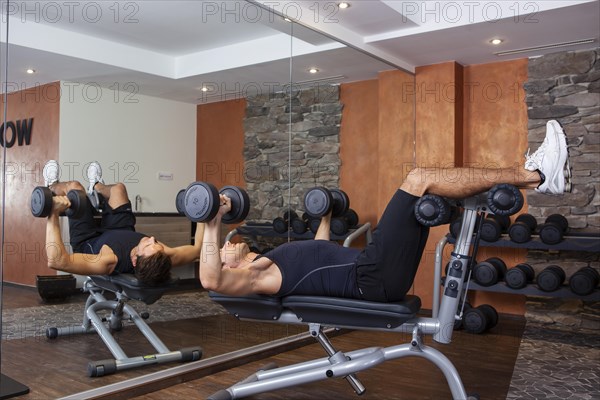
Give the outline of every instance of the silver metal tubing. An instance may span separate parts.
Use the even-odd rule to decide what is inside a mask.
[[[101,302],[91,305],[86,311],[88,317],[91,321],[96,331],[109,349],[113,355],[115,359],[124,359],[128,357],[115,340],[108,329],[107,329],[98,315],[97,316],[96,310],[111,309],[110,302]]]
[[[170,351],[167,347],[159,338],[155,333],[146,323],[141,317],[132,307],[125,303],[124,310],[129,315],[131,319],[146,338],[159,353],[169,353]]]
[[[348,235],[344,241],[343,246],[345,247],[349,247],[353,241],[363,234],[367,235],[366,236],[367,243],[372,243],[372,236],[371,223],[367,222]]]
[[[436,246],[435,258],[434,267],[433,290],[432,318],[437,318],[438,317],[440,298],[440,289],[442,272],[443,250],[446,245],[448,241],[446,236],[443,236]]]
[[[470,260],[470,249],[474,231],[478,216],[476,198],[468,199],[465,205],[460,233],[456,241],[450,262],[452,266],[448,269],[453,269],[455,264],[461,269],[454,269],[454,271],[460,271],[460,276],[453,275],[450,271],[446,277],[444,286],[444,290],[437,316],[440,324],[440,330],[432,338],[437,342],[446,344],[451,342],[457,312],[466,274]]]
[[[233,229],[227,234],[225,238],[225,242],[230,241],[233,237],[237,235],[238,233],[237,229]]]

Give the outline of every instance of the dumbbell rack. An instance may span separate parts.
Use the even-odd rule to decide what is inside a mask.
[[[309,231],[301,234],[296,233],[291,230],[289,232],[279,233],[274,231],[271,223],[262,223],[249,221],[244,224],[237,227],[228,233],[225,239],[226,241],[231,240],[234,236],[239,235],[249,238],[253,240],[257,237],[288,238],[295,240],[307,240],[314,239],[315,234]],[[346,235],[336,235],[331,233],[330,239],[337,241],[344,241],[344,246],[348,246],[352,240],[365,233],[367,242],[372,242],[372,233],[370,223],[360,224],[357,228],[350,229]]]
[[[479,246],[484,247],[511,248],[518,248],[534,250],[553,251],[571,251],[594,252],[600,252],[600,236],[565,236],[563,241],[557,244],[551,245],[542,242],[538,235],[532,235],[531,241],[524,243],[518,243],[511,241],[508,235],[502,235],[498,241],[494,242],[489,242],[481,240]],[[558,298],[575,298],[587,301],[600,301],[600,289],[596,288],[591,294],[585,296],[581,296],[574,293],[569,289],[568,285],[564,285],[556,291],[550,292],[542,291],[533,284],[528,284],[525,288],[519,289],[514,289],[510,288],[502,281],[496,284],[489,286],[481,286],[472,280],[469,284],[469,290],[505,293],[512,294],[520,294],[530,296],[555,297]],[[454,244],[455,238],[449,234],[440,240],[436,254],[436,268],[442,268],[441,263],[441,255],[446,244]],[[437,254],[438,251],[442,252],[438,258]]]

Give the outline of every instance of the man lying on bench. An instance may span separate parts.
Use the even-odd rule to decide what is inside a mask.
[[[329,226],[331,215],[324,217],[314,241],[298,241],[286,243],[263,255],[253,254],[245,243],[234,244],[227,242],[219,251],[221,217],[231,209],[230,199],[221,195],[221,206],[217,215],[212,221],[206,223],[200,259],[200,279],[204,288],[226,295],[238,296],[250,294],[262,294],[280,297],[295,295],[329,296],[383,302],[402,301],[412,284],[428,237],[428,228],[419,224],[414,215],[414,206],[421,196],[429,194],[458,199],[469,197],[486,191],[500,183],[511,184],[520,188],[535,188],[538,192],[558,195],[569,189],[569,174],[565,175],[564,170],[568,165],[568,154],[565,135],[556,121],[549,121],[545,142],[534,154],[526,156],[525,166],[510,168],[417,168],[410,172],[387,206],[373,234],[373,241],[362,250],[344,247],[329,241]]]
[[[141,283],[152,286],[167,282],[170,278],[171,267],[188,264],[198,259],[202,241],[204,225],[198,223],[194,244],[170,247],[144,234],[135,231],[136,218],[133,212],[125,185],[121,183],[106,185],[102,179],[102,171],[98,162],[92,162],[87,169],[87,177],[89,181],[88,195],[85,199],[83,214],[80,218],[69,217],[70,242],[73,250],[73,255],[67,252],[60,233],[59,215],[72,205],[66,195],[71,190],[85,191],[83,185],[78,181],[59,182],[59,165],[54,159],[45,164],[43,171],[46,186],[54,193],[52,209],[47,221],[46,236],[46,250],[48,261],[48,267],[69,273],[83,275],[106,275],[122,273],[134,274]],[[97,226],[94,216],[101,205],[102,211],[101,226]]]

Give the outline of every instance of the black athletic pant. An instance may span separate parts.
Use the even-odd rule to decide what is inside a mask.
[[[398,189],[388,204],[373,234],[373,242],[364,249],[357,259],[357,283],[363,299],[373,301],[383,302],[398,301],[402,299],[411,287],[428,237],[429,228],[418,223],[414,215],[414,207],[419,198]]]

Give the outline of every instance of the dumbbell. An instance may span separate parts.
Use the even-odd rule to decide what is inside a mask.
[[[525,202],[522,194],[516,186],[508,184],[498,184],[490,189],[487,194],[487,200],[488,206],[491,212],[496,215],[504,215],[509,216],[519,212]]]
[[[539,273],[537,277],[537,285],[540,290],[547,292],[552,292],[558,290],[566,279],[565,271],[560,267],[556,265],[550,265]]]
[[[527,284],[533,281],[535,276],[535,271],[530,265],[525,263],[521,263],[512,268],[508,270],[505,276],[505,282],[508,287],[512,289],[520,289],[524,288]]]
[[[291,223],[294,219],[298,219],[298,214],[294,211],[286,211],[283,215],[283,217],[277,217],[273,220],[272,224],[273,226],[273,230],[278,233],[284,233],[288,232]]]
[[[600,274],[593,268],[588,266],[580,269],[571,276],[569,280],[569,286],[572,292],[576,294],[581,296],[585,296],[591,294],[595,289],[598,285],[600,281]]]
[[[332,218],[330,226],[331,232],[336,235],[340,236],[344,235],[348,233],[349,229],[355,228],[358,224],[359,220],[358,214],[352,209],[348,209],[344,215],[340,217]]]
[[[491,286],[503,279],[507,271],[506,263],[498,257],[492,257],[476,264],[473,268],[473,277],[476,282],[483,286]]]
[[[414,213],[416,218],[419,223],[425,226],[431,227],[445,224],[450,222],[452,214],[452,208],[446,200],[440,196],[428,194],[426,194],[419,199],[415,205]]]
[[[322,187],[316,187],[311,189],[305,194],[304,201],[305,211],[310,217],[319,218],[332,212],[332,217],[339,217],[344,215],[349,208],[350,203],[349,198],[345,192],[339,189],[329,189]]]
[[[222,222],[226,224],[233,224],[241,222],[246,218],[249,212],[250,204],[249,198],[246,191],[236,186],[225,186],[219,192],[213,184],[205,182],[194,182],[187,187],[182,194],[178,193],[176,203],[186,216],[193,222],[207,222],[213,219],[217,215],[220,205],[220,194],[227,196],[231,199],[231,210],[222,216]]]
[[[310,220],[310,218],[306,212],[304,212],[300,218],[295,218],[291,220],[290,224],[293,232],[297,234],[302,234],[306,232],[308,228],[308,224]]]
[[[513,224],[509,228],[508,232],[509,236],[513,242],[518,243],[525,243],[531,240],[531,236],[535,231],[537,224],[536,218],[530,214],[525,213],[518,216]]]
[[[488,242],[494,242],[499,240],[502,234],[506,232],[510,224],[510,218],[506,215],[497,215],[493,214],[489,215],[483,220],[481,228],[481,239]]]
[[[496,326],[498,322],[498,312],[490,305],[484,304],[477,307],[466,310],[463,316],[463,326],[468,333],[480,334]]]
[[[31,213],[36,217],[47,217],[51,214],[54,194],[48,187],[38,186],[32,192],[30,203]],[[82,216],[85,210],[86,193],[78,190],[70,190],[67,195],[71,205],[65,210],[64,215],[73,218],[78,218]]]
[[[564,234],[568,231],[568,223],[567,219],[563,216],[559,214],[553,214],[548,216],[544,224],[540,226],[539,235],[542,242],[551,245],[560,243],[563,239]]]
[[[308,227],[310,231],[314,234],[316,234],[320,225],[321,221],[321,218],[313,218],[311,217],[308,221]]]
[[[457,310],[457,317],[461,311],[462,309],[463,315],[461,318],[455,318],[454,322],[454,326],[453,329],[455,330],[459,330],[463,328],[463,323],[464,313],[468,310],[472,308],[472,307],[469,302],[465,302],[464,305],[462,301],[459,301],[459,304]]]

